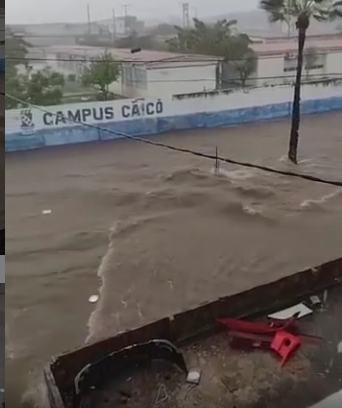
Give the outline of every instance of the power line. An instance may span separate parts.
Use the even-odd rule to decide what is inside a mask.
[[[155,60],[124,59],[126,60],[115,59],[115,55],[113,55],[115,62],[120,63],[165,63],[200,62],[214,62],[223,61],[223,57],[217,56],[209,56],[206,58],[200,57],[196,54],[191,54],[187,53],[183,54],[175,53],[172,52],[171,54],[179,54],[176,56]],[[12,60],[17,60],[40,61],[83,62],[88,62],[97,61],[96,57],[82,58],[63,58],[31,58],[27,56],[23,58],[17,57],[9,57],[5,59]],[[257,60],[264,59],[283,59],[285,54],[284,52],[283,55],[265,55],[257,56]],[[245,61],[244,57],[239,59],[233,58],[226,62],[238,62]],[[88,51],[94,51],[94,49],[74,48],[74,50],[83,51],[85,53]],[[315,53],[315,56],[326,56],[327,54],[325,51],[320,53]],[[191,57],[192,55],[197,58],[192,58],[187,60],[181,61],[182,57]],[[147,52],[167,52],[169,51],[148,50],[144,50]],[[332,51],[328,54],[342,53],[338,50],[336,51]],[[114,62],[111,60],[101,60],[101,62]],[[105,46],[104,49],[99,51],[99,55],[105,51]],[[39,51],[44,52],[44,49],[38,49]],[[8,51],[12,51],[16,49],[8,49]],[[63,54],[63,51],[60,51],[59,54]],[[18,49],[18,52],[22,52],[22,50]],[[110,49],[106,50],[110,53]],[[119,49],[115,49],[118,51]]]
[[[159,142],[158,142],[143,138],[129,135],[121,132],[114,131],[94,125],[85,123],[50,111],[38,106],[22,100],[6,93],[1,93],[1,94],[11,99],[53,116],[60,118],[67,121],[104,132],[120,136],[127,139],[171,150],[192,155],[217,161],[217,160],[231,164],[260,170],[276,174],[299,178],[314,182],[342,187],[342,181],[334,181],[312,176],[289,171],[285,171],[272,168],[265,166],[235,160],[215,155],[211,155],[188,149],[178,147]]]
[[[146,82],[150,83],[180,83],[199,82],[203,82],[212,81],[216,79],[212,77],[212,78],[183,79],[172,79],[150,80]],[[342,80],[342,72],[338,73],[329,73],[329,78],[321,76],[323,74],[313,74],[305,75],[304,80],[310,78],[315,82],[315,78],[323,82],[333,81],[337,81]],[[294,75],[290,76],[282,75],[277,76],[257,77],[249,77],[248,80],[269,80],[284,79],[293,80]],[[239,77],[231,78],[226,80],[222,80],[223,83],[230,84],[239,83]],[[144,83],[147,81],[142,80],[132,79],[128,82],[133,84],[138,83]],[[264,88],[266,85],[255,85],[257,86],[252,86],[252,88]],[[290,84],[271,84],[270,86],[285,86]],[[302,84],[305,85],[305,81],[302,81]],[[192,67],[190,66],[182,66],[185,67]]]

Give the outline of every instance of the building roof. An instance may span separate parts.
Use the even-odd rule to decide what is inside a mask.
[[[159,67],[162,65],[163,68],[175,66],[172,63],[180,63],[176,65],[179,68],[182,62],[187,66],[191,65],[196,66],[210,65],[214,64],[219,60],[224,58],[207,55],[187,54],[183,54],[164,51],[156,51],[144,50],[132,54],[130,49],[93,47],[74,45],[64,45],[62,46],[56,46],[39,48],[39,53],[43,52],[47,58],[60,58],[72,56],[76,59],[88,59],[97,57],[105,52],[110,52],[117,61],[122,62],[140,63],[155,67]],[[34,48],[30,50],[31,55]],[[38,50],[36,47],[36,54]]]
[[[282,54],[290,52],[296,52],[298,47],[297,40],[293,38],[289,39],[291,40],[276,41],[252,44],[252,47],[258,55],[265,55]],[[312,39],[308,38],[306,44],[307,47],[312,47],[318,50],[333,51],[342,50],[342,37],[338,38],[330,38]]]
[[[217,57],[205,55],[187,54],[175,53],[163,51],[144,50],[132,54],[130,49],[124,49],[84,46],[74,45],[57,46],[45,47],[44,50],[46,54],[63,54],[77,56],[80,58],[92,58],[98,56],[106,51],[112,54],[115,59],[123,62],[152,63],[179,62],[195,63],[202,62],[216,61],[219,59],[223,59],[223,57]]]

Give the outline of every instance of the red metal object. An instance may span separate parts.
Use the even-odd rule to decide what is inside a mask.
[[[296,336],[289,333],[285,331],[278,331],[275,335],[273,340],[271,344],[271,348],[279,354],[282,358],[281,365],[284,365],[290,356],[301,344],[300,339]]]
[[[257,334],[238,331],[231,330],[227,333],[229,333],[230,338],[247,340],[256,344],[261,343],[260,347],[263,345],[267,345],[268,350],[274,338],[274,334]],[[321,344],[322,338],[303,334],[298,334],[290,333],[297,337],[300,340],[301,344],[307,344],[316,345]]]
[[[228,318],[224,318],[222,319],[218,319],[218,322],[225,326],[229,329],[238,331],[259,334],[273,334],[279,331],[289,329],[295,329],[294,324],[297,318],[292,318],[281,322],[279,321],[272,321],[269,323],[262,323],[250,322],[238,319]]]
[[[277,352],[282,358],[281,365],[285,364],[290,355],[303,343],[318,344],[322,339],[319,337],[302,334],[298,332],[296,325],[296,318],[295,316],[285,321],[272,320],[266,323],[250,322],[242,320],[229,318],[218,319],[218,322],[228,328],[228,333],[232,340],[231,346],[235,346],[245,348],[253,348],[273,350]]]

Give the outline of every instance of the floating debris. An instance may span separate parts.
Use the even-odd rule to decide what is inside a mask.
[[[317,295],[312,295],[314,296],[310,296],[310,301],[312,305],[316,305],[321,304],[321,300],[320,299]]]
[[[337,348],[338,353],[341,354],[342,352],[342,341],[340,341]]]
[[[48,215],[52,213],[52,210],[48,209],[47,210],[43,210],[42,213],[44,215]]]
[[[188,383],[194,384],[197,385],[199,384],[201,376],[201,372],[197,370],[190,370],[187,376],[186,381]]]
[[[89,302],[92,303],[96,303],[98,301],[99,297],[98,295],[93,295],[89,297]]]

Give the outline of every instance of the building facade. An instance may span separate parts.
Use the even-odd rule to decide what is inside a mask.
[[[257,70],[252,76],[257,86],[264,86],[293,83],[296,74],[297,60],[297,43],[296,39],[283,39],[285,40],[259,42],[252,45],[258,57]],[[312,39],[308,38],[306,43],[304,60],[303,75],[303,81],[316,81],[322,79],[342,78],[342,36],[334,38],[324,38],[324,37]]]

